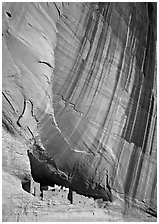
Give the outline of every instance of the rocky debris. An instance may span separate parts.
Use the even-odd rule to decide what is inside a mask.
[[[123,216],[122,209],[122,205],[120,201],[116,201],[115,203],[111,204],[107,203],[107,205],[103,202],[106,206],[99,206],[99,200],[90,199],[81,195],[74,193],[74,202],[72,205],[67,199],[68,190],[67,192],[62,189],[57,189],[56,187],[55,191],[49,190],[44,192],[44,197],[41,201],[39,197],[32,197],[37,200],[33,202],[27,197],[28,203],[25,204],[23,199],[23,205],[20,207],[18,203],[18,209],[14,210],[14,216],[13,213],[4,220],[9,221],[15,221],[22,222],[26,221],[27,222],[32,221],[36,222],[38,221],[42,222],[53,221],[140,221],[155,221],[154,217],[149,217],[145,215],[147,213],[140,212],[131,208],[130,212]]]

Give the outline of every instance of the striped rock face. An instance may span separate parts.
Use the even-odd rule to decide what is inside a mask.
[[[3,126],[13,133],[20,132],[30,147],[28,154],[30,161],[32,175],[35,181],[48,185],[56,184],[71,188],[79,194],[112,201],[112,193],[117,193],[126,200],[143,201],[149,206],[156,207],[157,158],[156,125],[156,106],[157,102],[156,79],[156,12],[156,3],[56,3],[3,3],[3,35],[2,39],[3,47]]]

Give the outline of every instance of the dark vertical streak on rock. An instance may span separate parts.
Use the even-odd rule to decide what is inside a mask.
[[[152,187],[151,194],[150,199],[151,197],[151,204],[152,202],[152,201],[154,198],[155,191],[157,186],[157,169],[156,169],[153,182]]]
[[[155,123],[153,133],[151,144],[150,150],[149,154],[151,155],[152,153],[154,140],[155,138],[156,129],[157,125],[157,118],[155,116]]]
[[[136,146],[133,150],[133,152],[131,154],[129,165],[127,171],[126,177],[125,178],[124,187],[124,191],[126,195],[129,195],[130,190],[132,183],[133,182],[136,169],[136,166],[139,158],[137,156],[137,150]]]
[[[92,15],[90,13],[92,12],[89,12],[88,17],[89,18],[87,23],[86,28],[85,34],[81,43],[80,50],[79,48],[79,53],[77,57],[73,67],[71,71],[70,72],[68,79],[67,77],[67,81],[68,82],[64,83],[64,85],[60,93],[61,93],[62,96],[63,94],[64,99],[68,101],[70,98],[73,92],[74,91],[73,86],[76,81],[74,81],[74,80],[78,80],[78,78],[79,80],[78,75],[83,72],[79,70],[79,67],[82,68],[80,67],[83,62],[83,66],[86,62],[85,61],[81,59],[81,56],[85,42],[86,39],[91,29],[91,25],[93,24],[92,21]],[[72,81],[73,83],[72,85],[70,84]],[[73,78],[73,81],[72,80]]]
[[[143,152],[140,158],[139,163],[139,164],[137,168],[135,177],[133,181],[134,181],[133,191],[132,196],[132,198],[135,198],[137,190],[137,189],[139,182],[141,172],[143,163],[144,161],[144,154]]]
[[[60,4],[51,2],[44,4],[24,3],[8,4],[4,11],[4,24],[3,35],[5,58],[3,62],[5,68],[3,73],[4,81],[4,93],[3,124],[8,130],[12,130],[12,125],[17,122],[16,126],[24,135],[29,133],[28,137],[30,142],[30,133],[34,141],[33,145],[28,153],[30,160],[33,178],[40,183],[50,185],[55,183],[64,186],[70,187],[78,193],[96,198],[112,201],[111,187],[129,202],[134,198],[142,202],[143,197],[150,204],[155,205],[156,185],[157,180],[156,173],[156,110],[155,67],[156,69],[155,7],[153,3],[123,3],[78,3]],[[113,187],[108,181],[112,175]],[[12,110],[16,113],[12,117]],[[143,186],[145,192],[141,193]],[[38,139],[36,143],[34,135]],[[16,74],[14,79],[12,74]],[[105,174],[106,169],[109,174]]]
[[[149,134],[150,130],[151,123],[153,114],[154,104],[154,98],[152,95],[152,100],[150,106],[150,111],[148,117],[148,124],[146,130],[146,134],[144,143],[143,148],[143,153],[147,152],[146,151],[146,148]]]
[[[92,77],[92,72],[96,61],[95,59],[95,55],[93,59],[93,60],[91,64],[91,67],[88,73],[87,78],[85,81],[85,82],[79,95],[79,98],[78,98],[76,103],[77,107],[78,107],[83,98],[85,94],[89,84]],[[91,32],[93,32],[90,38],[87,39],[88,40],[90,39],[90,48],[87,55],[86,59],[86,63],[84,64],[86,64],[89,57],[90,51],[92,47],[93,43],[96,33],[97,32],[98,20],[96,20],[93,31]],[[94,54],[96,55],[97,53]],[[98,48],[97,49],[98,51]]]
[[[79,108],[80,104],[80,103],[83,99],[86,93],[87,90],[88,92],[88,85],[89,87],[89,91],[87,97],[87,99],[89,99],[89,95],[91,92],[92,88],[94,84],[94,81],[96,77],[96,74],[98,71],[101,59],[103,55],[104,46],[106,41],[106,39],[107,27],[106,29],[104,22],[103,25],[102,29],[97,45],[96,49],[91,66],[90,70],[88,72],[87,78],[83,86],[76,104],[77,104]],[[91,36],[90,43],[90,49],[87,55],[86,61],[87,60],[89,59],[90,50],[95,46],[93,44],[95,36],[97,31],[97,27],[99,22],[99,16],[96,20],[95,26],[93,32]],[[103,72],[102,71],[96,88],[94,92],[94,94],[92,98],[89,102],[89,107],[87,111],[87,115],[89,113],[89,109],[90,109],[94,100],[94,98],[97,93],[100,83],[101,80],[103,76]],[[98,68],[96,65],[97,62]],[[103,66],[104,68],[104,63]],[[101,70],[103,71],[103,69]],[[103,38],[104,37],[106,38]]]

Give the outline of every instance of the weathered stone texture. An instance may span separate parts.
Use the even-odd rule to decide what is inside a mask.
[[[46,184],[59,184],[72,187],[78,193],[111,200],[109,186],[115,191],[128,198],[140,201],[144,200],[148,205],[156,207],[156,191],[157,187],[156,154],[157,150],[156,135],[156,106],[157,102],[156,85],[156,3],[52,3],[4,3],[3,8],[3,123],[13,131],[21,129],[27,139],[38,139],[41,148],[34,147],[29,153],[33,177],[39,182]]]

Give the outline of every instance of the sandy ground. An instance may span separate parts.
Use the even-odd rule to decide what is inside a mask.
[[[156,221],[156,219],[148,214],[131,207],[127,210],[124,216],[124,207],[121,206],[120,202],[116,201],[110,204],[110,203],[103,202],[99,200],[94,201],[94,199],[90,199],[86,197],[78,195],[74,192],[74,204],[70,204],[70,203],[67,199],[67,195],[68,191],[61,189],[57,189],[54,191],[50,190],[44,192],[44,197],[43,202],[40,198],[32,196],[36,200],[28,200],[28,203],[25,202],[24,205],[18,207],[14,213],[8,217],[5,221],[28,222],[47,222],[54,221],[52,222],[65,221],[71,221],[75,222],[80,221],[84,222],[91,221],[95,222],[102,221],[122,222],[126,222],[135,221],[135,222],[142,221]]]
[[[2,139],[3,141],[3,166],[2,179],[3,177],[2,186],[2,221],[9,222],[37,222],[70,221],[80,221],[84,222],[91,221],[95,222],[100,221],[112,221],[116,222],[121,221],[152,221],[157,221],[156,218],[140,210],[138,210],[130,206],[128,210],[126,205],[120,200],[116,198],[112,203],[104,202],[101,200],[97,200],[79,195],[73,192],[73,204],[70,204],[70,202],[67,198],[68,194],[68,189],[60,189],[60,187],[56,187],[55,189],[49,189],[48,191],[44,191],[44,196],[42,201],[39,196],[35,197],[22,189],[21,181],[19,177],[21,177],[24,171],[27,173],[27,168],[24,170],[24,166],[25,157],[24,153],[18,157],[13,158],[19,152],[17,148],[22,152],[22,148],[24,151],[24,146],[22,142],[14,138],[5,132]],[[22,160],[21,164],[17,163]]]

